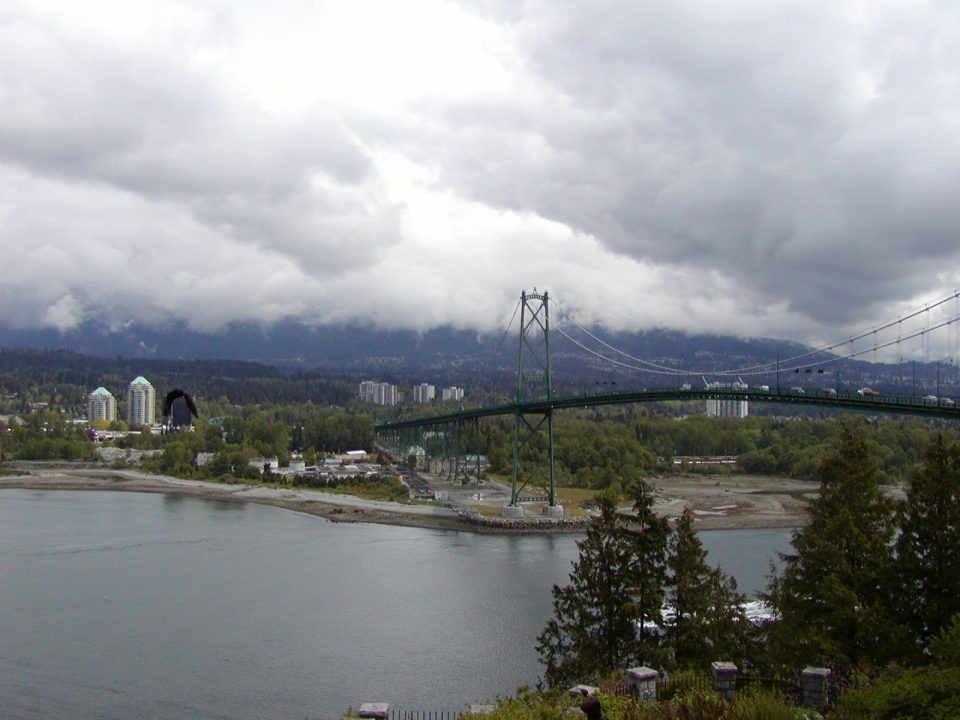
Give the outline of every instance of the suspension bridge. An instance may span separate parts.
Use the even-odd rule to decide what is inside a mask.
[[[551,360],[550,298],[547,292],[523,292],[507,331],[519,313],[516,391],[510,402],[376,424],[379,445],[400,453],[404,447],[429,447],[430,454],[448,459],[449,474],[465,481],[480,476],[480,419],[501,416],[513,416],[511,500],[503,513],[508,516],[523,516],[519,500],[529,478],[544,474],[547,487],[546,515],[562,516],[563,509],[556,501],[553,461],[553,412],[565,409],[630,404],[696,400],[733,403],[763,403],[828,408],[872,414],[880,413],[960,420],[960,406],[951,398],[941,396],[938,359],[936,394],[923,384],[918,393],[915,375],[910,393],[863,386],[844,387],[840,381],[839,362],[846,360],[894,353],[899,379],[907,352],[918,353],[924,366],[929,366],[931,354],[943,351],[934,339],[937,333],[946,333],[945,354],[951,368],[960,351],[960,291],[893,320],[833,343],[789,357],[743,367],[706,370],[683,370],[621,351],[575,321],[567,311],[562,313],[584,338],[603,349],[597,350],[562,327],[553,330],[578,348],[612,366],[652,376],[651,387],[615,390],[605,385],[602,391],[554,394]],[[807,376],[822,375],[834,366],[834,387],[803,387],[797,380]],[[544,472],[532,472],[531,465],[536,462],[546,466]],[[536,461],[523,451],[537,445]],[[743,377],[759,379],[753,386],[743,381]],[[721,377],[724,381],[707,382],[706,377]]]

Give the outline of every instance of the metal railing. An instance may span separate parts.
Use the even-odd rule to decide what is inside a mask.
[[[800,686],[796,681],[747,675],[738,675],[736,682],[736,692],[749,692],[753,690],[760,690],[776,695],[797,706],[801,703],[802,691]],[[656,680],[657,700],[668,700],[692,691],[709,692],[714,690],[713,677],[705,674],[680,674]],[[620,696],[633,696],[630,685],[625,681],[618,681],[614,686],[601,688],[606,692]]]
[[[461,714],[465,714],[463,710],[407,710],[400,708],[391,708],[388,710],[386,720],[458,720]]]

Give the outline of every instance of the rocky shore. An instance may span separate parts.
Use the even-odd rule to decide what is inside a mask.
[[[101,490],[136,492],[173,493],[232,502],[253,502],[316,515],[334,522],[363,522],[494,534],[582,533],[589,521],[589,516],[554,518],[531,513],[522,518],[509,518],[479,512],[477,508],[463,502],[411,504],[367,500],[353,496],[292,488],[274,488],[252,485],[214,483],[147,474],[130,470],[113,470],[57,464],[34,463],[4,468],[8,474],[0,475],[0,488],[21,488],[59,490]],[[692,510],[701,530],[770,527],[794,527],[805,522],[807,497],[813,488],[809,485],[772,478],[747,478],[734,476],[721,481],[701,478],[672,478],[656,484],[658,495],[657,512],[668,517],[675,517],[688,508]]]

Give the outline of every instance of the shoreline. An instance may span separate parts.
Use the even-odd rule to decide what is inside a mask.
[[[332,522],[371,523],[483,534],[582,534],[589,520],[585,517],[561,520],[534,515],[516,519],[483,516],[467,506],[409,505],[296,488],[273,488],[256,485],[225,484],[148,474],[136,471],[70,467],[58,464],[38,464],[20,474],[0,476],[0,489],[16,489],[143,492],[181,495],[232,502],[251,502],[314,515]],[[797,488],[781,489],[773,496],[770,490],[726,487],[722,500],[728,503],[736,497],[737,511],[720,511],[710,508],[731,508],[735,505],[717,505],[717,487],[690,486],[682,477],[658,488],[662,497],[657,513],[674,519],[685,507],[693,507],[699,531],[798,527],[806,520],[805,503],[798,502],[785,509],[783,497],[796,494]]]
[[[528,517],[512,521],[476,519],[447,507],[403,504],[293,488],[275,488],[253,485],[211,483],[149,474],[126,470],[67,469],[51,467],[21,474],[0,476],[0,489],[137,492],[181,495],[228,502],[251,502],[309,514],[337,523],[370,523],[451,531],[461,531],[485,534],[530,534],[583,533],[585,522],[566,522],[537,517]]]

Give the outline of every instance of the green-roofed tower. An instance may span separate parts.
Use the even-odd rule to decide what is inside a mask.
[[[155,389],[144,377],[138,376],[129,384],[127,392],[127,425],[132,429],[154,424],[156,400]]]
[[[116,421],[116,401],[113,395],[107,390],[102,385],[88,395],[87,414],[87,419],[89,423],[99,420],[103,420],[109,423]]]

